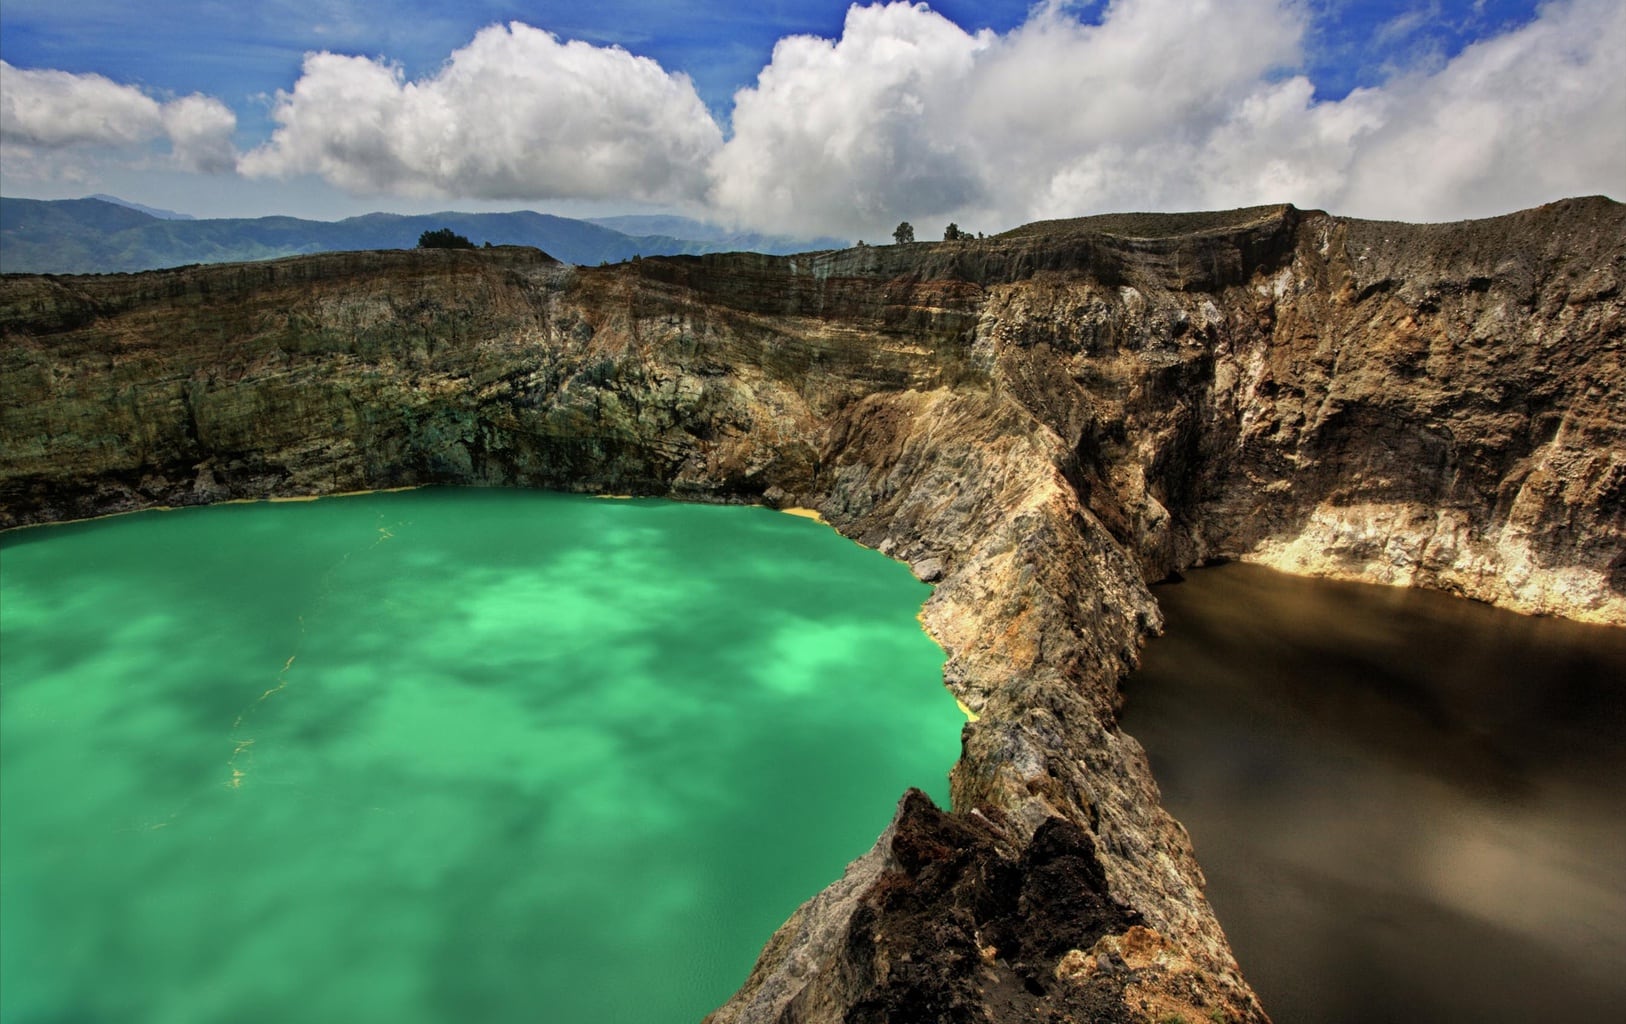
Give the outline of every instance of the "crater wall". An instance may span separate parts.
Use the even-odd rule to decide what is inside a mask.
[[[1361,222],[1283,206],[1198,215],[1105,217],[1039,224],[995,238],[772,257],[744,254],[648,259],[601,268],[567,267],[533,250],[351,253],[96,278],[7,275],[0,284],[0,527],[159,506],[428,484],[537,487],[817,508],[840,531],[906,562],[937,588],[921,619],[948,654],[944,681],[971,711],[948,814],[911,794],[875,848],[771,938],[753,975],[716,1021],[1044,1020],[1264,1019],[1201,893],[1202,877],[1183,829],[1163,811],[1141,747],[1116,727],[1118,684],[1161,619],[1146,583],[1207,559],[1247,558],[1292,571],[1439,588],[1524,611],[1626,626],[1626,207],[1592,197],[1475,223],[1412,225]]]

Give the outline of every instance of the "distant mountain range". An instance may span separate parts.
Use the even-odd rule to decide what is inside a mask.
[[[160,219],[171,220],[193,220],[198,219],[191,215],[161,208],[153,207],[101,193],[97,193],[86,198],[101,200],[145,213]]]
[[[106,196],[73,200],[0,199],[0,273],[74,273],[128,272],[191,264],[258,260],[325,251],[412,248],[423,232],[446,227],[476,243],[532,245],[565,262],[593,265],[642,256],[732,251],[783,253],[846,247],[849,241],[833,238],[805,239],[730,231],[711,224],[674,216],[633,216],[582,220],[524,211],[501,213],[369,214],[333,222],[284,217],[199,219]]]

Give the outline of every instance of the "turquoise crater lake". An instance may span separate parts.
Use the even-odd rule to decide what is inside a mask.
[[[944,800],[963,720],[941,682],[943,655],[914,620],[930,590],[901,566],[812,522],[762,509],[594,499],[542,493],[432,490],[286,503],[223,506],[13,532],[0,541],[0,1016],[8,1024],[42,1021],[263,1022],[696,1021],[740,985],[771,930],[872,844],[908,785]]]

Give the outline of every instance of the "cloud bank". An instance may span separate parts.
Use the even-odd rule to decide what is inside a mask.
[[[62,155],[90,149],[143,150],[158,139],[168,142],[174,163],[184,170],[211,173],[229,172],[237,161],[232,139],[236,126],[236,115],[221,101],[198,94],[160,102],[133,86],[121,85],[97,74],[76,74],[50,69],[20,69],[0,60],[0,135],[8,158],[46,166]]]
[[[1029,220],[1105,211],[1221,208],[1286,201],[1357,216],[1436,220],[1495,214],[1577,193],[1626,191],[1626,5],[1612,0],[1549,3],[1530,25],[1471,46],[1436,71],[1400,77],[1335,101],[1316,101],[1313,82],[1300,73],[1306,8],[1290,0],[1112,0],[1093,25],[1053,0],[1008,35],[969,34],[921,4],[851,8],[840,39],[783,39],[755,85],[736,95],[733,137],[713,162],[714,202],[743,221],[788,230],[839,230],[883,236],[898,219],[1002,228]]]
[[[308,55],[293,91],[279,93],[272,115],[279,126],[268,143],[243,156],[241,170],[252,177],[313,173],[352,193],[503,199],[607,198],[673,202],[698,199],[706,189],[706,164],[722,143],[722,135],[686,75],[668,73],[652,60],[578,41],[562,42],[549,33],[517,22],[483,29],[433,77],[409,83],[399,68],[378,60],[323,52]]]
[[[1321,99],[1303,69],[1313,7],[1304,0],[1044,0],[1011,32],[968,32],[922,3],[853,4],[838,38],[781,38],[755,82],[737,92],[727,132],[709,113],[688,77],[619,48],[566,40],[518,22],[484,28],[433,74],[414,80],[384,58],[308,53],[298,80],[274,99],[272,137],[239,158],[230,147],[235,118],[220,101],[199,95],[164,101],[103,77],[1,67],[0,111],[8,154],[141,147],[165,139],[182,167],[268,178],[313,175],[354,195],[515,200],[626,200],[680,207],[756,229],[884,239],[899,220],[910,219],[929,238],[948,220],[990,232],[1035,219],[1108,211],[1219,208],[1285,201],[1363,217],[1438,220],[1490,215],[1581,193],[1626,194],[1626,7],[1617,0],[1551,0],[1527,23],[1338,99]]]

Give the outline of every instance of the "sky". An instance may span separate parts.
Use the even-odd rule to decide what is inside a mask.
[[[885,239],[902,219],[930,238],[947,222],[990,233],[1041,219],[1105,212],[1216,209],[1281,202],[1365,218],[1436,221],[1495,215],[1578,194],[1626,198],[1626,4],[1618,0],[1013,0],[853,4],[824,0],[600,0],[590,3],[537,0],[192,0],[6,0],[0,7],[0,194],[41,199],[104,193],[199,216],[291,215],[330,219],[372,211],[536,210],[580,217],[670,211],[764,232]]]

